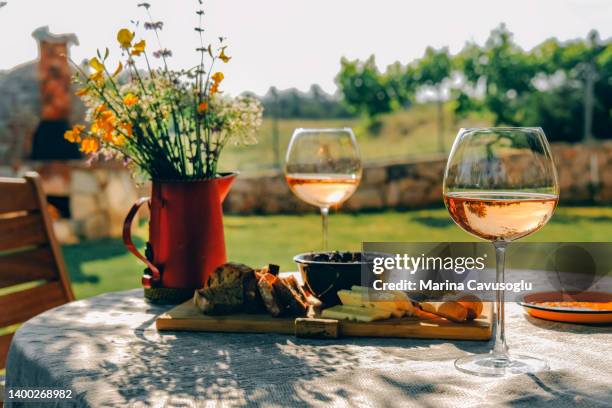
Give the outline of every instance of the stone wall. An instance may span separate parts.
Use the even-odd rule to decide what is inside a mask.
[[[73,171],[70,186],[70,203],[71,221],[74,225],[76,234],[87,238],[116,237],[121,236],[124,218],[139,196],[129,172],[124,169],[78,169]]]
[[[375,210],[389,208],[411,209],[443,205],[442,198],[442,182],[447,156],[438,156],[416,161],[373,164],[366,165],[361,184],[355,194],[342,207],[344,211]],[[566,203],[612,203],[612,142],[607,142],[591,146],[558,144],[552,145],[553,155],[557,164],[561,193],[561,202]],[[270,171],[265,173],[249,175],[241,175],[236,181],[224,205],[226,213],[253,214],[294,213],[312,212],[313,208],[299,200],[291,193],[281,171]]]

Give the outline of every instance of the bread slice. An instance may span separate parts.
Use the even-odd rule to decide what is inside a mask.
[[[260,275],[257,271],[253,271],[253,272],[245,277],[243,286],[244,288],[244,310],[248,313],[258,313],[266,311],[257,283]]]
[[[213,273],[209,278],[206,287],[212,288],[224,285],[230,285],[238,281],[242,281],[244,277],[254,271],[251,267],[240,263],[232,262],[228,262],[216,268]]]
[[[194,296],[194,303],[203,313],[210,314],[226,314],[244,311],[247,303],[254,309],[256,302],[256,297],[253,297],[248,288],[252,280],[255,280],[255,273],[253,269],[244,264],[234,263],[230,262],[222,265],[215,269],[204,288],[195,291]]]
[[[279,279],[275,282],[275,288],[280,301],[284,308],[286,314],[293,316],[305,316],[308,311],[308,304],[305,296],[301,290],[296,280],[293,276],[290,276],[285,278]]]
[[[279,279],[278,277],[273,275],[269,273],[263,273],[260,277],[258,281],[258,288],[266,309],[273,317],[277,317],[282,313],[283,309],[278,299],[278,296],[275,289],[275,284]]]

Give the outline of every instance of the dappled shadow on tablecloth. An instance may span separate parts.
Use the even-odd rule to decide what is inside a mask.
[[[142,291],[132,291],[127,294],[111,294],[62,307],[31,321],[18,336],[23,336],[16,358],[12,383],[24,385],[29,379],[74,389],[83,405],[189,406],[196,402],[221,401],[228,405],[333,406],[344,405],[389,406],[418,405],[428,407],[487,404],[493,401],[509,405],[524,406],[546,402],[559,406],[571,406],[578,401],[588,402],[589,406],[599,406],[610,399],[609,381],[596,375],[603,365],[593,362],[593,378],[584,378],[584,368],[577,364],[592,357],[593,347],[575,353],[576,365],[536,376],[520,376],[507,380],[485,379],[457,373],[452,361],[468,352],[484,352],[491,346],[486,342],[453,342],[430,340],[382,339],[303,340],[291,336],[177,332],[158,333],[152,326],[156,315],[166,308],[147,305],[140,299]],[[518,315],[509,319],[510,330],[518,330],[526,335],[513,338],[519,349],[537,354],[551,346],[550,355],[561,353],[562,342],[544,337],[551,332],[536,326]],[[533,347],[534,339],[542,339],[543,348]],[[610,344],[601,346],[600,351],[610,350]],[[599,337],[606,333],[594,331]]]

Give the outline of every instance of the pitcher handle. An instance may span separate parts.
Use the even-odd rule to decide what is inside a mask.
[[[131,208],[126,217],[123,227],[123,240],[124,244],[129,251],[148,266],[148,270],[143,274],[142,281],[142,286],[145,288],[150,288],[160,282],[161,276],[159,269],[148,259],[137,250],[132,240],[131,232],[131,228],[133,220],[142,205],[146,203],[150,203],[150,197],[141,197]]]

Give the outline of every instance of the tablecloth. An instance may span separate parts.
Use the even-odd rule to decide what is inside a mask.
[[[521,406],[589,407],[612,406],[612,331],[610,327],[577,325],[549,322],[526,316],[517,304],[507,304],[507,336],[511,350],[536,355],[548,360],[552,370],[534,375],[521,375],[508,378],[482,378],[458,372],[453,365],[454,360],[469,353],[486,352],[492,344],[484,342],[402,339],[351,338],[332,340],[299,339],[288,335],[175,332],[157,332],[154,326],[155,317],[170,307],[146,304],[141,289],[107,294],[71,303],[46,312],[25,323],[16,333],[8,356],[6,388],[42,387],[72,389],[74,400],[56,401],[47,406],[75,406],[92,407],[115,406],[153,407],[172,406],[206,406],[213,401],[228,406],[413,406],[436,407],[479,406]],[[6,401],[7,407],[22,406],[17,402]]]

